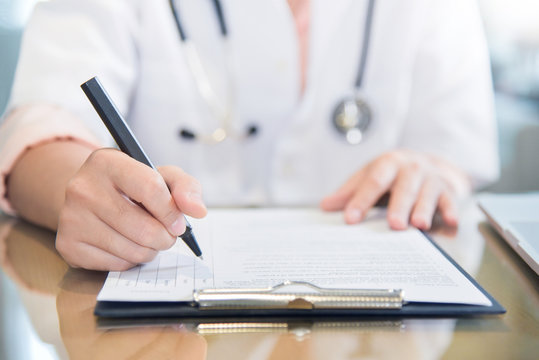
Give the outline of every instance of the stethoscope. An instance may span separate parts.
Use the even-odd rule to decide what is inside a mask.
[[[230,48],[228,42],[228,32],[220,0],[212,0],[219,24],[220,33],[224,41],[224,45],[226,62],[225,66],[228,74],[228,91],[225,97],[228,97],[224,103],[217,95],[205,70],[198,51],[187,35],[180,19],[179,12],[174,0],[169,0],[169,2],[181,40],[184,45],[187,63],[190,70],[196,83],[199,94],[208,105],[215,118],[221,119],[220,125],[210,133],[207,134],[197,133],[185,127],[181,128],[179,134],[182,138],[190,140],[199,140],[205,143],[212,144],[216,144],[221,142],[228,138],[235,138],[244,139],[255,136],[259,130],[257,125],[248,125],[243,131],[239,131],[233,128],[231,120],[235,117],[233,104],[235,97],[233,80],[230,57]]]
[[[375,0],[369,0],[366,17],[365,21],[361,55],[358,73],[355,84],[355,92],[352,96],[345,98],[338,103],[334,110],[332,118],[333,124],[338,131],[345,136],[346,141],[352,145],[358,144],[363,140],[365,132],[368,130],[372,121],[372,113],[368,104],[362,98],[359,94],[365,71],[367,58],[369,47],[370,34],[372,27],[372,21],[374,9],[374,4]]]
[[[203,65],[198,51],[187,35],[181,21],[178,9],[174,0],[169,0],[170,7],[182,42],[184,46],[188,66],[196,83],[199,94],[207,104],[216,118],[221,119],[221,123],[213,132],[206,134],[200,134],[184,127],[180,129],[180,136],[185,139],[196,140],[211,144],[217,144],[228,138],[246,139],[255,136],[259,131],[259,127],[255,125],[249,125],[242,131],[232,128],[232,121],[234,117],[233,106],[235,96],[230,57],[230,49],[228,43],[228,31],[220,0],[211,0],[218,20],[220,32],[223,38],[226,55],[226,64],[229,88],[227,105],[223,105],[213,88]],[[372,113],[369,106],[359,95],[359,91],[362,84],[366,66],[375,0],[369,0],[362,43],[362,49],[358,73],[355,84],[355,93],[339,102],[332,113],[332,123],[339,133],[343,134],[347,142],[354,145],[361,142],[372,121]]]

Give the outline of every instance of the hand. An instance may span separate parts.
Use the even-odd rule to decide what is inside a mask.
[[[321,206],[325,211],[333,211],[344,210],[345,221],[350,224],[358,223],[364,218],[368,210],[386,193],[390,194],[387,216],[390,227],[397,230],[405,229],[409,223],[418,228],[426,230],[430,228],[435,211],[439,210],[444,222],[451,226],[456,226],[458,222],[456,204],[457,197],[470,191],[470,183],[466,175],[460,170],[445,160],[410,150],[396,150],[384,154],[375,159],[353,175],[346,183],[333,194],[323,199]]]
[[[157,255],[158,251],[170,248],[185,230],[184,214],[199,218],[205,216],[207,210],[202,202],[200,183],[177,167],[160,167],[159,173],[119,151],[112,149],[101,149],[93,152],[68,184],[65,193],[65,201],[60,211],[56,241],[56,247],[65,260],[73,267],[82,267],[87,269],[120,271],[151,260]]]

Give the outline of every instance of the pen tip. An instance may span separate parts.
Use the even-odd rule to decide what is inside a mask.
[[[202,255],[198,256],[199,259],[203,261],[204,259]]]

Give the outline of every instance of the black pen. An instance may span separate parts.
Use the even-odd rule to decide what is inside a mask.
[[[127,124],[123,118],[96,76],[81,85],[82,89],[109,131],[122,152],[147,165],[157,171],[155,167],[145,153]],[[202,259],[202,253],[197,243],[190,224],[186,218],[186,231],[180,237],[196,256]]]

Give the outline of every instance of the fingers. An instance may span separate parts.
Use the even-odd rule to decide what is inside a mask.
[[[151,261],[157,254],[157,250],[141,246],[131,241],[112,229],[90,213],[83,211],[79,214],[62,210],[60,217],[60,227],[57,232],[56,243],[56,248],[68,263],[72,266],[95,270],[125,270],[137,264]],[[86,227],[91,228],[92,232],[80,232],[80,229]],[[82,212],[85,216],[83,221],[78,217]]]
[[[206,208],[202,202],[200,185],[196,180],[177,168],[169,167],[163,169],[164,178],[160,173],[116,150],[110,149],[102,149],[92,153],[66,187],[65,200],[59,217],[56,244],[58,250],[70,265],[89,269],[102,270],[126,269],[136,264],[149,261],[155,257],[158,251],[170,248],[175,242],[177,236],[185,232],[185,221],[183,213],[202,218],[206,213]]]
[[[461,171],[452,171],[453,167],[449,166],[441,159],[408,150],[400,150],[381,155],[358,172],[333,194],[323,199],[321,206],[323,210],[332,211],[344,209],[344,219],[349,224],[358,223],[364,218],[368,210],[386,193],[390,194],[387,219],[390,227],[397,230],[406,229],[409,223],[421,229],[430,229],[435,212],[439,210],[445,223],[451,226],[457,226],[457,213],[455,196],[453,189],[458,188],[453,184],[460,181],[465,182]]]
[[[355,192],[346,205],[344,211],[345,221],[349,224],[359,223],[364,217],[367,212],[376,202],[381,196],[389,190],[394,180],[398,170],[398,164],[388,161],[380,161],[374,163],[370,169],[365,174],[361,180]]]
[[[96,202],[101,198],[97,195],[91,203],[95,203],[91,205],[95,210],[95,215],[112,229],[131,241],[138,245],[156,250],[166,250],[173,246],[176,240],[176,236],[170,234],[165,227],[161,223],[142,208],[117,192],[113,192],[108,194],[110,201],[110,206],[100,206]]]
[[[452,195],[448,192],[443,192],[440,197],[438,206],[444,222],[451,226],[457,226],[458,224],[457,206],[456,201]]]
[[[193,177],[187,174],[179,168],[174,166],[164,166],[159,168],[159,170],[169,188],[173,198],[176,204],[183,213],[196,218],[201,218],[205,216],[207,212],[207,209],[202,199],[202,188],[199,182]]]
[[[414,226],[420,229],[426,230],[430,229],[432,222],[439,200],[442,189],[442,187],[440,183],[434,179],[427,179],[424,183],[419,193],[410,218],[410,223]]]
[[[320,204],[321,208],[326,211],[336,211],[344,209],[349,200],[352,196],[359,185],[362,178],[365,170],[363,169],[354,174],[351,178],[334,193],[330,195],[325,197]]]
[[[171,235],[178,236],[185,232],[185,221],[183,213],[196,217],[205,217],[206,209],[201,198],[201,187],[197,180],[187,174],[177,167],[170,166],[161,168],[159,173],[145,165],[128,157],[124,153],[117,152],[116,157],[124,157],[123,161],[114,161],[115,166],[109,166],[111,181],[119,190],[130,198],[139,203],[156,219],[165,226]],[[110,163],[116,159],[107,159]]]
[[[391,189],[391,195],[389,200],[387,217],[391,228],[397,230],[402,230],[407,228],[410,215],[412,208],[416,202],[422,184],[424,179],[424,175],[420,166],[416,164],[412,164],[411,166],[406,166],[400,170]]]
[[[143,205],[146,210],[155,218],[166,227],[170,234],[174,236],[178,236],[182,234],[185,228],[183,215],[178,208],[163,178],[159,173],[147,166],[133,159],[122,153],[118,152],[114,157],[123,157],[122,162],[113,158],[105,160],[115,164],[108,167],[110,178],[114,186],[131,199]]]
[[[128,199],[119,191],[114,177],[120,177],[114,173],[110,178],[101,163],[97,164],[89,163],[90,169],[85,168],[70,181],[66,189],[65,207],[75,214],[80,214],[87,210],[112,228],[112,230],[118,232],[127,238],[142,246],[150,247],[157,250],[164,250],[170,248],[174,243],[176,236],[172,235],[163,225],[145,210]],[[146,183],[144,178],[133,177],[131,182],[141,187]],[[122,169],[126,160],[129,165],[132,159],[121,157],[116,168]],[[113,158],[117,156],[118,151],[108,150]],[[126,172],[124,176],[129,177],[133,174]]]
[[[79,254],[84,252],[85,256],[75,261],[71,261],[67,258],[64,257],[69,265],[76,268],[78,267],[86,269],[101,271],[124,271],[134,267],[138,263],[131,263],[113,255],[105,251],[85,243],[80,243],[76,250]]]

